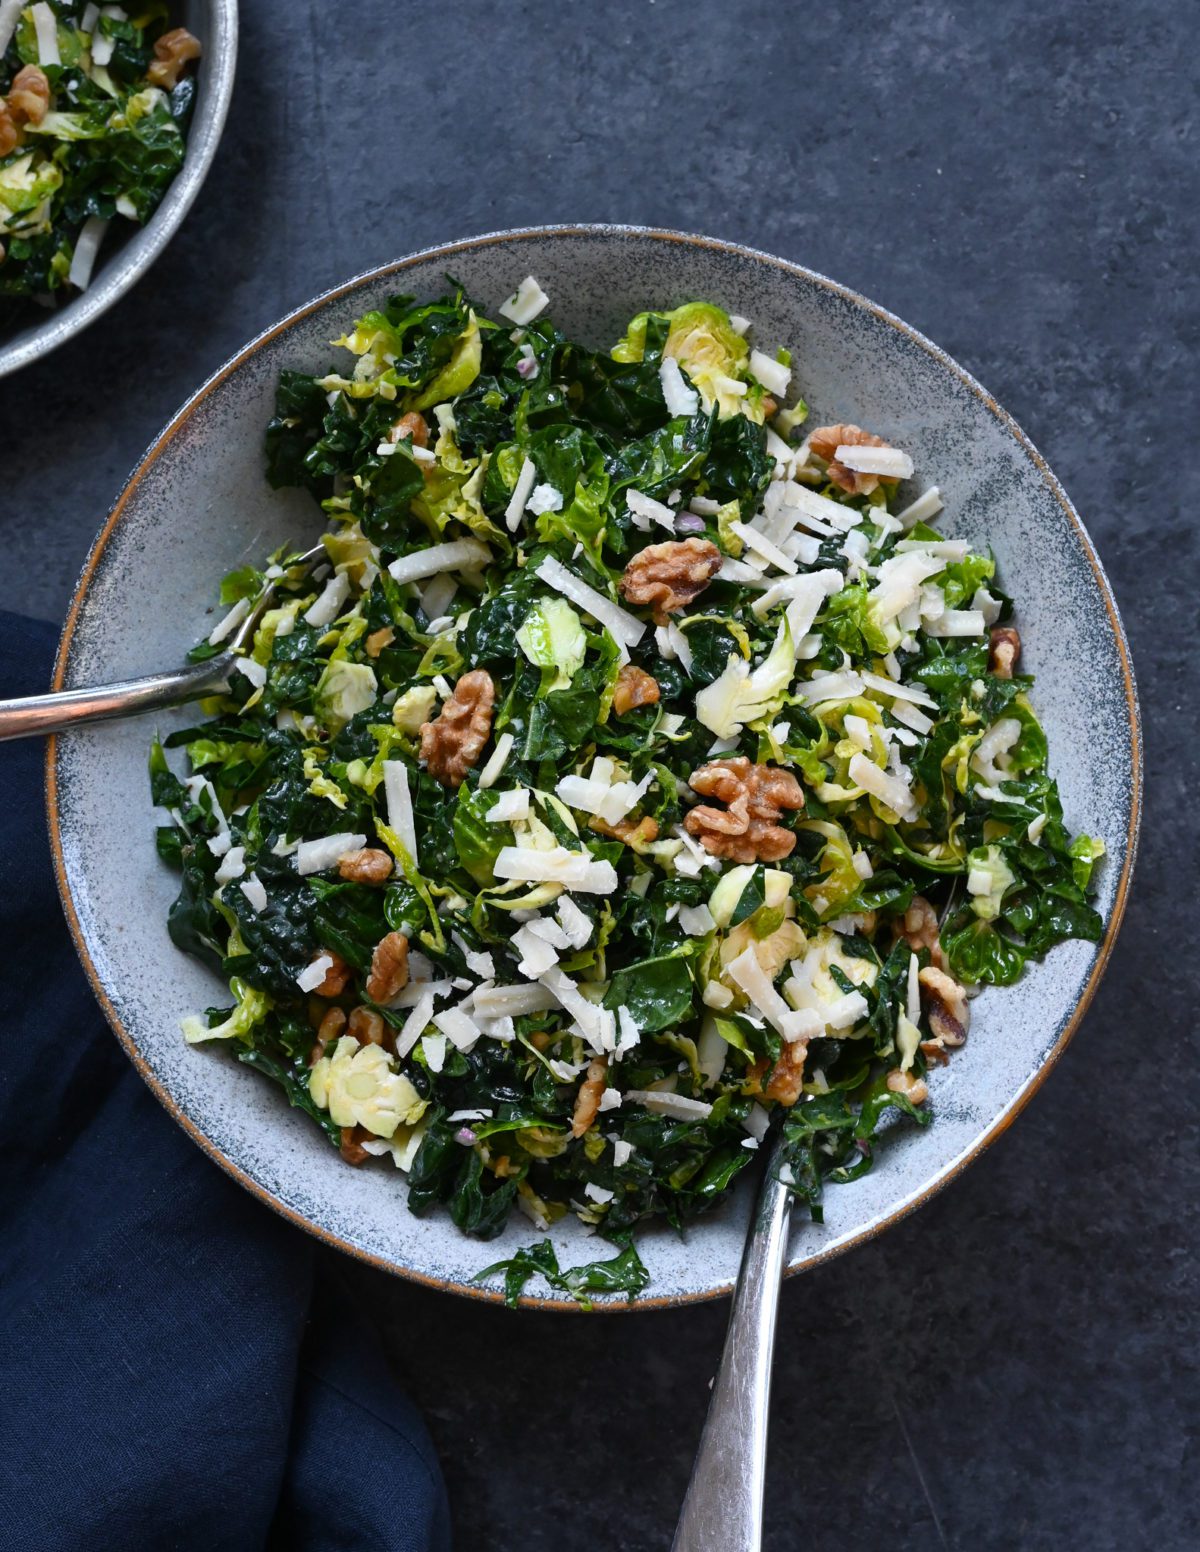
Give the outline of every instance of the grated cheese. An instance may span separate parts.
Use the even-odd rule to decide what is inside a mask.
[[[440,1073],[444,1066],[447,1042],[447,1038],[444,1033],[425,1035],[422,1041],[422,1051],[424,1055],[426,1064],[431,1072]]]
[[[536,516],[549,511],[561,511],[564,503],[563,495],[553,486],[544,482],[534,488],[528,499],[525,510]]]
[[[478,1017],[486,1019],[501,1019],[507,1017],[518,1017],[551,1010],[557,1005],[557,1000],[548,988],[534,982],[490,987],[478,986],[473,994],[472,1007]]]
[[[478,568],[486,565],[492,557],[488,546],[475,539],[463,539],[434,545],[399,558],[389,565],[388,572],[396,582],[406,583],[434,576],[447,571]]]
[[[42,0],[31,7],[31,18],[34,22],[39,63],[44,66],[49,65],[60,66],[62,62],[58,46],[56,17],[49,4]]]
[[[975,609],[964,610],[947,609],[936,619],[924,620],[922,627],[926,635],[941,638],[956,638],[973,637],[983,635],[987,628],[985,619],[982,611]]]
[[[917,808],[910,789],[904,781],[883,771],[864,755],[860,753],[851,757],[848,768],[849,777],[856,785],[877,798],[904,820],[914,819],[917,814]]]
[[[859,472],[901,479],[909,479],[913,472],[913,463],[910,456],[898,449],[889,446],[853,445],[839,445],[835,452],[835,459],[847,468]]]
[[[209,645],[217,646],[224,641],[249,614],[252,606],[250,599],[245,597],[238,600],[212,631],[208,638]]]
[[[617,874],[611,862],[593,860],[588,852],[571,852],[560,846],[544,850],[516,847],[503,847],[494,862],[495,877],[529,883],[548,882],[585,893],[610,894],[617,888]]]
[[[676,515],[672,508],[646,495],[640,491],[632,488],[626,491],[626,506],[630,513],[635,527],[644,532],[648,532],[652,523],[657,523],[673,534],[675,530]]]
[[[664,356],[659,373],[661,387],[668,412],[671,417],[692,417],[697,414],[700,402],[698,393],[684,382],[678,362],[674,357]]]
[[[486,822],[491,823],[509,822],[527,818],[530,810],[529,793],[527,788],[518,787],[499,794],[495,803],[485,816]]]
[[[553,557],[546,557],[538,566],[536,576],[590,614],[609,631],[618,642],[627,648],[636,645],[645,633],[646,625],[595,590]]]
[[[241,881],[239,888],[256,913],[260,913],[267,908],[268,900],[265,888],[257,874],[252,872],[248,877]]]
[[[434,993],[426,988],[420,994],[417,1001],[396,1036],[396,1052],[398,1057],[402,1059],[410,1053],[424,1032],[431,1018],[434,1004]]]
[[[908,506],[895,515],[895,519],[905,532],[920,522],[928,522],[944,508],[938,486],[932,486]]]
[[[305,993],[314,991],[324,980],[327,973],[333,966],[333,958],[328,954],[322,954],[302,969],[295,978],[297,986]]]
[[[640,1105],[649,1110],[679,1119],[691,1120],[705,1119],[712,1113],[713,1104],[665,1091],[632,1089],[625,1092],[623,1100]]]
[[[232,881],[241,877],[245,871],[245,848],[241,846],[231,846],[225,853],[215,874],[215,882],[219,885]]]
[[[796,686],[802,700],[811,705],[854,699],[862,695],[864,688],[863,676],[853,670],[843,670],[818,675],[806,681],[799,681]]]
[[[317,839],[300,841],[296,847],[295,856],[297,871],[303,876],[327,870],[337,865],[341,858],[351,852],[366,847],[366,835],[344,832]]]
[[[784,398],[789,389],[792,373],[790,368],[754,348],[751,352],[749,360],[750,369],[754,376],[771,395],[779,399]]]
[[[109,223],[107,219],[97,216],[90,216],[85,221],[76,240],[68,274],[68,281],[80,290],[86,290],[89,284],[97,255]],[[48,11],[49,7],[43,5],[40,9]],[[50,63],[58,63],[56,59]]]
[[[411,798],[408,767],[401,761],[384,761],[383,771],[389,826],[398,836],[415,867],[419,863],[416,830]]]
[[[796,563],[779,549],[775,544],[756,528],[738,521],[730,522],[730,529],[746,546],[760,555],[770,564],[790,575],[794,575],[798,569]]]
[[[549,299],[534,276],[530,275],[523,279],[517,289],[498,309],[498,314],[522,328],[533,322],[549,304]]]
[[[504,731],[497,739],[494,751],[480,773],[478,787],[485,790],[493,785],[501,773],[511,753],[514,742],[513,734]]]

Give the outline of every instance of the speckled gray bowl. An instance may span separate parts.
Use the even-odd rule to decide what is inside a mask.
[[[886,434],[914,455],[917,486],[939,483],[945,499],[943,530],[995,548],[1005,586],[1020,601],[1018,617],[1070,824],[1106,838],[1097,902],[1108,927],[1103,944],[1066,943],[1010,990],[988,990],[975,1004],[970,1042],[931,1082],[935,1120],[927,1132],[896,1128],[867,1178],[827,1192],[824,1227],[797,1216],[789,1255],[795,1272],[878,1232],[943,1186],[1011,1122],[1066,1045],[1098,983],[1121,917],[1136,843],[1141,784],[1139,716],[1127,648],[1109,587],[1084,529],[1049,469],[1010,417],[954,362],[900,321],[840,286],[787,262],[707,239],[637,229],[584,227],[498,233],[419,254],[345,284],[295,312],[247,346],[196,393],[156,441],[120,496],[85,567],[64,631],[56,682],[71,687],[172,666],[206,628],[219,575],[289,539],[311,542],[321,523],[307,495],[269,490],[263,476],[261,437],[281,367],[322,368],[333,358],[328,342],[392,290],[435,295],[448,271],[493,309],[529,271],[549,290],[557,323],[597,345],[615,339],[635,311],[706,297],[754,320],[757,341],[793,348],[797,381],[818,422],[855,419]],[[176,877],[156,859],[146,777],[147,721],[133,721],[58,738],[47,757],[50,826],[63,901],[82,960],[111,1023],[147,1082],[200,1145],[263,1200],[324,1239],[382,1267],[441,1288],[497,1299],[470,1279],[482,1264],[510,1253],[532,1233],[521,1217],[488,1247],[462,1237],[444,1215],[418,1220],[405,1211],[403,1181],[389,1166],[349,1170],[273,1087],[217,1051],[184,1046],[178,1016],[223,1000],[216,978],[170,945],[164,924]],[[750,1184],[680,1238],[653,1226],[640,1241],[653,1281],[637,1308],[706,1298],[728,1291],[737,1269],[749,1202]],[[593,1258],[597,1248],[571,1219],[553,1233],[564,1264]],[[559,1308],[562,1302],[533,1287],[526,1303]],[[164,733],[187,715],[161,718]]]
[[[203,54],[197,66],[197,95],[188,137],[184,164],[149,222],[140,230],[119,221],[108,234],[98,256],[95,271],[87,290],[7,337],[0,337],[0,378],[43,357],[95,321],[136,283],[159,256],[182,222],[208,173],[220,141],[232,93],[237,51],[238,0],[186,0],[176,14],[203,45]],[[129,235],[120,234],[118,227],[126,227]]]

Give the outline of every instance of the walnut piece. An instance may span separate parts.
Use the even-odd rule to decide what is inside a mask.
[[[19,145],[23,139],[23,132],[11,113],[7,103],[4,99],[0,97],[0,156],[5,156]]]
[[[654,677],[642,669],[630,663],[621,668],[614,688],[612,709],[618,716],[642,706],[657,703],[660,699],[660,686]]]
[[[344,880],[372,885],[384,884],[393,872],[392,860],[385,852],[376,848],[363,848],[345,854],[338,863],[338,873]]]
[[[635,822],[632,818],[626,817],[612,824],[599,818],[592,819],[590,826],[592,830],[603,836],[621,841],[636,850],[640,850],[654,842],[658,838],[659,828],[657,821],[648,815]]]
[[[200,42],[184,28],[176,28],[162,35],[154,45],[155,59],[147,69],[147,79],[152,85],[171,91],[178,83],[179,77],[187,63],[200,57],[202,51]]]
[[[341,1008],[333,1007],[326,1010],[321,1018],[317,1033],[317,1039],[309,1054],[309,1065],[313,1066],[325,1053],[328,1046],[336,1042],[340,1038],[346,1027],[346,1014]]]
[[[455,788],[461,785],[468,770],[477,762],[490,734],[495,698],[495,685],[486,670],[475,669],[460,678],[450,698],[444,702],[438,717],[420,726],[420,756],[426,763],[431,774],[444,785]]]
[[[413,445],[423,448],[427,447],[429,439],[429,427],[423,416],[416,412],[407,412],[392,427],[388,437],[388,441],[410,440]]]
[[[810,450],[828,463],[827,474],[830,481],[850,493],[863,495],[873,492],[884,477],[875,474],[849,470],[835,458],[837,446],[889,446],[884,439],[854,424],[846,423],[815,428],[808,438]],[[895,484],[894,478],[885,482]]]
[[[924,1080],[910,1073],[897,1068],[889,1072],[886,1079],[886,1086],[889,1091],[903,1095],[916,1107],[928,1098],[928,1089]]]
[[[671,541],[647,546],[629,560],[620,582],[620,590],[630,603],[651,606],[656,622],[664,624],[669,614],[689,605],[705,590],[722,563],[721,551],[711,541],[694,537],[683,541]]]
[[[965,989],[939,967],[931,966],[920,971],[919,979],[930,1027],[938,1045],[956,1047],[964,1045],[971,1020]]]
[[[339,1152],[344,1161],[357,1167],[364,1163],[370,1156],[361,1144],[372,1136],[366,1129],[360,1126],[341,1128]]]
[[[929,901],[923,896],[915,895],[903,917],[896,925],[897,935],[905,940],[914,952],[927,949],[935,966],[944,970],[946,966],[945,956],[939,941],[939,925],[937,915]]]
[[[367,636],[365,643],[365,648],[368,658],[376,659],[384,649],[391,645],[395,638],[395,630],[389,626],[385,626]]]
[[[37,125],[43,121],[49,106],[50,96],[50,85],[47,77],[37,66],[26,65],[15,75],[8,94],[8,108],[15,122]]]
[[[328,957],[333,961],[322,982],[313,989],[316,995],[329,998],[340,996],[344,991],[351,978],[351,968],[335,951],[328,949],[321,949],[315,958]]]
[[[386,1037],[388,1028],[381,1014],[373,1009],[360,1005],[351,1011],[346,1032],[362,1045],[372,1044],[384,1046],[388,1043]]]
[[[688,812],[684,826],[711,854],[741,863],[778,861],[792,853],[797,836],[777,823],[784,809],[802,810],[805,799],[800,785],[790,773],[768,765],[752,764],[746,755],[707,763],[690,776],[690,786],[703,797],[714,797],[726,804],[725,810],[702,804]]]
[[[748,1071],[749,1092],[761,1094],[787,1108],[794,1106],[801,1096],[803,1085],[803,1074],[807,1051],[807,1042],[784,1040],[778,1061],[768,1073],[769,1064],[765,1058],[755,1062]]]
[[[571,1135],[575,1138],[581,1137],[593,1123],[598,1112],[600,1101],[606,1085],[607,1058],[602,1056],[592,1060],[589,1064],[585,1078],[577,1094],[572,1120]]]
[[[1020,636],[1016,629],[1008,626],[994,627],[990,632],[988,668],[990,672],[999,678],[1008,680],[1012,678],[1021,650]]]
[[[398,931],[392,931],[380,940],[373,951],[371,969],[366,985],[366,994],[371,1001],[377,1004],[386,1004],[408,983],[408,938]]]

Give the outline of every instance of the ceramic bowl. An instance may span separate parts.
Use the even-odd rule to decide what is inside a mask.
[[[0,378],[41,358],[92,323],[132,287],[158,257],[181,224],[206,177],[216,153],[232,93],[237,49],[238,17],[237,0],[187,0],[180,8],[181,21],[203,44],[203,54],[197,66],[197,95],[187,139],[185,162],[148,224],[140,230],[120,221],[110,231],[100,251],[90,285],[58,309],[36,317],[22,329],[0,338]],[[118,241],[117,228],[127,226],[130,235]]]
[[[392,291],[434,297],[450,273],[493,310],[528,272],[541,279],[562,328],[598,346],[616,339],[633,313],[705,297],[753,320],[758,341],[790,347],[814,423],[856,420],[884,434],[914,456],[918,489],[937,482],[945,498],[942,531],[994,549],[1005,588],[1017,599],[1026,667],[1037,676],[1035,702],[1047,728],[1068,824],[1106,839],[1096,902],[1107,927],[1102,944],[1065,943],[1011,989],[989,989],[975,1002],[969,1043],[931,1077],[933,1123],[926,1131],[896,1126],[866,1178],[827,1191],[823,1227],[797,1213],[788,1258],[792,1272],[833,1256],[894,1222],[954,1177],[1011,1122],[1062,1052],[1097,986],[1119,925],[1134,855],[1141,789],[1139,714],[1127,648],[1111,592],[1086,531],[1051,471],[1016,424],[963,369],[902,321],[839,285],[789,262],[711,239],[615,226],[502,232],[419,253],[332,289],[268,329],[221,368],[173,418],[129,480],[92,551],[67,619],[56,673],[59,686],[79,686],[171,667],[208,628],[219,576],[289,540],[310,544],[322,526],[306,493],[269,490],[263,474],[262,435],[281,368],[329,369],[332,339]],[[145,763],[152,728],[143,718],[58,738],[48,754],[49,817],[62,898],[81,958],[107,1015],[138,1069],[175,1117],[216,1161],[271,1206],[325,1240],[383,1268],[440,1288],[496,1299],[472,1274],[531,1239],[532,1229],[518,1214],[502,1238],[485,1246],[461,1236],[444,1214],[418,1220],[405,1210],[403,1179],[389,1167],[350,1170],[273,1087],[214,1048],[187,1048],[179,1032],[179,1015],[225,1000],[216,977],[171,946],[165,924],[177,877],[156,859]],[[727,1293],[738,1268],[752,1182],[740,1191],[689,1229],[685,1239],[653,1224],[639,1238],[652,1281],[638,1309]],[[564,1265],[595,1258],[597,1248],[572,1217],[552,1233]],[[531,1284],[526,1303],[562,1308],[562,1301]],[[189,719],[183,712],[158,719],[163,734]]]

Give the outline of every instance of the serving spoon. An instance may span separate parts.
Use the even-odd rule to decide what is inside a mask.
[[[737,1279],[721,1362],[713,1383],[708,1413],[672,1544],[673,1552],[759,1552],[761,1545],[770,1390],[777,1316],[791,1216],[792,1192],[779,1176],[786,1159],[782,1125],[774,1125]],[[939,931],[955,907],[960,887],[953,879],[939,914]]]
[[[186,703],[223,689],[236,663],[236,653],[250,641],[284,577],[295,583],[329,556],[320,544],[290,559],[287,566],[261,590],[247,614],[233,628],[221,653],[209,659],[180,670],[114,683],[90,689],[75,689],[13,699],[0,699],[0,741],[63,731],[85,724],[127,717]]]

